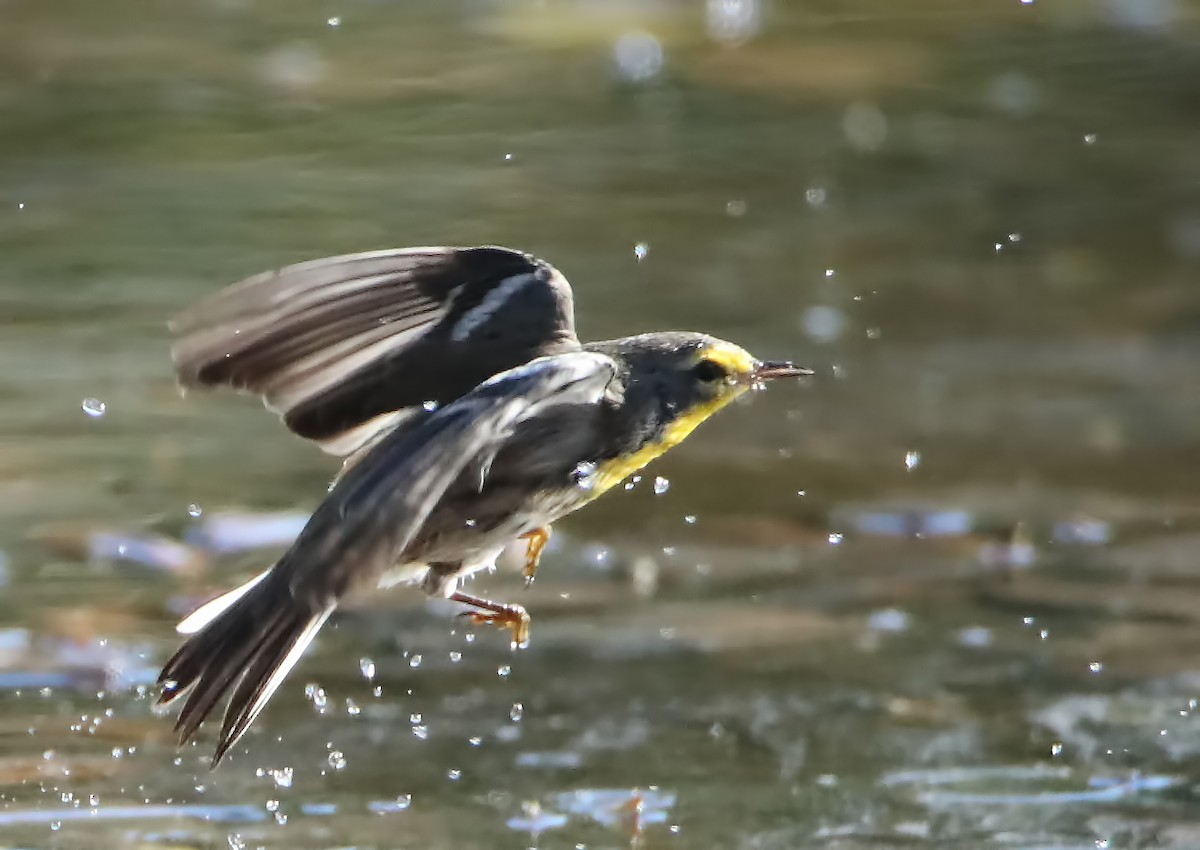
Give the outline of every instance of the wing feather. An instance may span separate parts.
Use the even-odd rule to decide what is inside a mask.
[[[225,386],[260,395],[293,431],[337,455],[349,455],[378,438],[380,430],[414,418],[388,415],[418,409],[426,402],[449,403],[497,372],[543,355],[577,350],[570,285],[553,267],[530,255],[501,247],[426,247],[375,251],[319,259],[256,275],[217,293],[181,314],[171,325],[176,337],[172,351],[179,380],[185,386]]]
[[[396,564],[447,490],[470,465],[485,468],[512,435],[515,426],[556,405],[597,403],[617,369],[610,358],[587,351],[544,357],[496,376],[470,393],[423,419],[419,425],[390,433],[367,451],[367,455],[346,470],[284,559],[293,595],[317,610],[362,580],[362,570],[382,572]]]

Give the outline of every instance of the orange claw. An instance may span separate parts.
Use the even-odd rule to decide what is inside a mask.
[[[548,526],[543,526],[519,536],[520,538],[528,541],[524,570],[524,575],[526,586],[531,585],[536,575],[541,556],[552,534],[552,528]]]
[[[499,603],[458,592],[449,597],[453,600],[469,606],[477,610],[464,612],[462,616],[468,617],[476,624],[488,624],[509,628],[512,632],[512,643],[514,648],[523,648],[528,646],[531,617],[521,605]]]

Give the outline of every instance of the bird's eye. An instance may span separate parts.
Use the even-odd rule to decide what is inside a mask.
[[[704,359],[694,366],[692,371],[694,376],[701,381],[707,383],[722,380],[726,377],[726,372],[724,368],[712,360]]]

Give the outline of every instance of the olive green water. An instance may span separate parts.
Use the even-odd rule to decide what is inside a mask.
[[[1186,0],[739,2],[327,2],[9,0],[0,6],[0,847],[19,848],[615,848],[1200,848],[1200,504],[1200,4]],[[337,465],[288,435],[251,399],[176,394],[164,320],[211,289],[277,263],[396,244],[511,244],[545,255],[575,282],[581,334],[591,338],[665,327],[700,328],[818,370],[808,383],[775,387],[724,413],[637,482],[564,523],[532,589],[508,566],[474,586],[534,613],[533,646],[521,653],[400,591],[337,620],[221,770],[205,769],[209,738],[178,755],[146,689],[187,606],[246,577],[273,556],[271,548],[224,557],[167,547],[223,513],[307,512]],[[628,802],[642,788],[640,829]],[[145,565],[142,540],[161,541]]]

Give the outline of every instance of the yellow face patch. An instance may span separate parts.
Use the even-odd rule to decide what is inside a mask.
[[[724,341],[717,341],[697,351],[697,363],[701,360],[709,360],[725,369],[733,377],[744,377],[753,372],[757,365],[756,359],[746,351],[738,346]]]
[[[593,482],[593,498],[616,485],[683,441],[705,420],[750,389],[751,383],[745,379],[725,384],[722,391],[684,412],[664,430],[660,439],[626,456],[615,458],[597,468]],[[717,341],[697,351],[695,362],[708,359],[720,366],[734,379],[749,377],[759,362],[742,348],[724,341]]]

